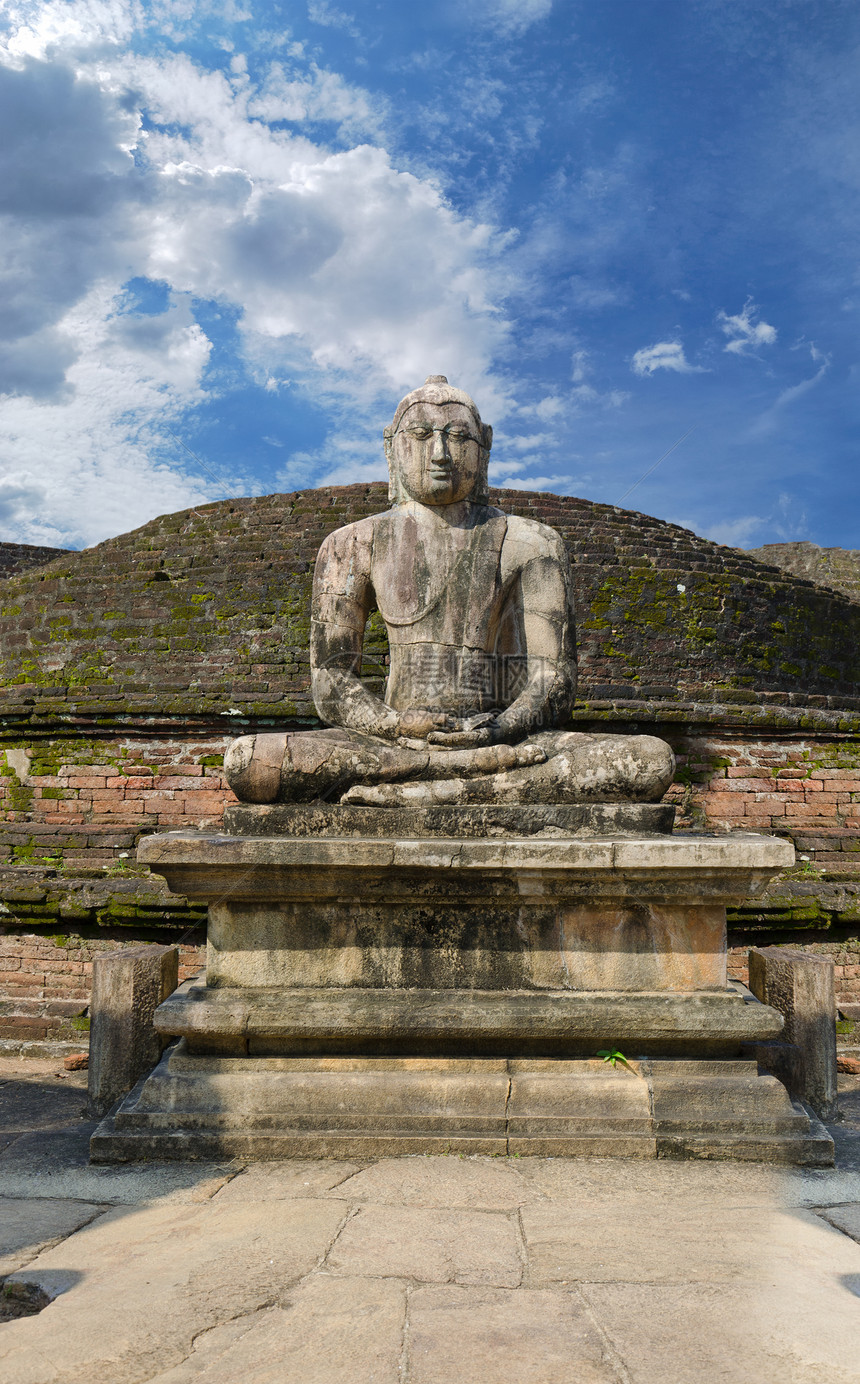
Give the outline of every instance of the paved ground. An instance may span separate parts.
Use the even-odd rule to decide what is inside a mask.
[[[86,1074],[64,1074],[54,1062],[0,1060],[0,1274],[21,1310],[50,1298],[45,1310],[0,1325],[0,1379],[9,1384],[465,1384],[859,1384],[860,1357],[860,1078],[845,1078],[836,1171],[780,1171],[760,1165],[439,1157],[390,1159],[362,1166],[324,1161],[261,1165],[148,1165],[112,1168],[86,1166],[89,1124],[82,1116]]]

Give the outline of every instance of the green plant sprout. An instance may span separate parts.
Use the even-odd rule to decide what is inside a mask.
[[[597,1056],[603,1059],[604,1063],[609,1063],[615,1069],[618,1062],[620,1062],[629,1069],[634,1071],[629,1062],[621,1051],[614,1049],[604,1049],[597,1052]]]

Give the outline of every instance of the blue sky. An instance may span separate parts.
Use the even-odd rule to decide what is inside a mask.
[[[496,484],[556,491],[637,508],[739,547],[796,539],[857,548],[860,265],[860,7],[847,0],[492,0],[227,2],[80,0],[35,4],[7,1],[0,40],[0,277],[0,538],[80,547],[135,527],[160,513],[227,496],[384,477],[381,432],[401,394],[435,372],[470,390],[495,431],[491,474]]]

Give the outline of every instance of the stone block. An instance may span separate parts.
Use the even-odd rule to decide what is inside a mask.
[[[154,1026],[155,1009],[176,989],[178,981],[178,948],[152,945],[102,955],[94,959],[91,1011],[89,1078],[88,1084],[90,1105],[98,1113],[104,1113],[159,1061],[165,1042]]]
[[[756,1052],[760,1065],[784,1082],[793,1096],[809,1105],[821,1119],[833,1118],[836,1113],[836,1046],[835,1031],[836,1009],[833,959],[784,948],[752,948],[749,954],[750,988],[759,1000],[783,1014],[785,1025],[781,1042],[757,1045]]]

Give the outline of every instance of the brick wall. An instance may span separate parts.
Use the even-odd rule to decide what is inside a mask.
[[[6,542],[0,542],[0,579],[21,573],[31,568],[45,565],[53,560],[66,554],[69,550],[57,548]]]
[[[0,1013],[58,1030],[84,1014],[49,1013],[45,1006],[84,1000],[47,994],[38,959],[64,937],[64,956],[85,969],[66,973],[86,979],[92,949],[161,939],[198,947],[205,908],[170,894],[164,881],[136,867],[135,849],[143,833],[183,826],[217,827],[228,795],[220,768],[225,747],[234,734],[316,723],[308,692],[309,601],[314,557],[322,538],[335,527],[386,507],[384,486],[348,486],[220,503],[160,518],[134,532],[0,581],[0,939],[11,947],[18,981],[0,982]],[[576,498],[507,491],[493,492],[501,507],[551,524],[564,535],[571,556],[579,622],[580,697],[573,722],[584,730],[648,732],[666,737],[678,752],[678,779],[671,792],[680,829],[761,830],[790,836],[801,855],[796,869],[731,913],[732,965],[745,964],[746,947],[761,941],[835,949],[843,997],[856,995],[860,959],[860,603],[675,526]],[[377,670],[387,657],[384,629],[372,619],[365,652]],[[3,993],[4,985],[33,985],[30,995]]]
[[[39,956],[53,956],[57,975],[66,960],[84,963],[66,974],[80,977],[69,1000],[85,999],[90,952],[107,941],[112,947],[162,939],[200,947],[205,923],[205,906],[171,894],[164,881],[136,865],[135,848],[144,833],[179,827],[217,828],[226,802],[235,800],[224,783],[220,765],[228,736],[163,738],[131,735],[110,739],[60,738],[6,748],[0,755],[0,899],[5,947],[19,962],[2,970],[0,1005],[26,995],[34,1002],[9,1012],[23,1031],[25,1017],[55,1035],[81,1014],[44,1008],[63,999],[45,992]],[[820,949],[837,959],[839,997],[857,1002],[860,988],[860,738],[847,734],[838,740],[814,735],[792,738],[720,732],[711,728],[666,724],[648,726],[671,741],[678,757],[678,776],[667,797],[676,804],[676,830],[756,830],[788,836],[799,850],[798,867],[778,878],[763,896],[730,911],[731,966],[737,978],[744,978],[747,947],[765,942]],[[41,950],[17,941],[20,937],[41,939]],[[55,936],[66,950],[56,956]],[[0,1025],[0,1039],[13,1036]]]
[[[127,947],[130,940],[122,936],[85,938],[72,934],[20,933],[0,935],[0,1046],[54,1043],[66,1044],[81,1049],[87,1046],[89,1021],[88,1014],[93,960],[98,954]],[[185,943],[180,946],[180,981],[196,974],[205,964],[204,946]]]

